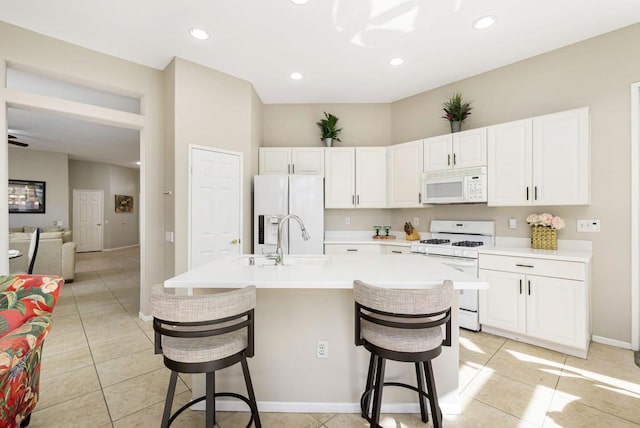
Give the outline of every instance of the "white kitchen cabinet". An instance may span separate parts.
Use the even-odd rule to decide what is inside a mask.
[[[480,291],[479,310],[482,327],[484,331],[520,340],[585,358],[587,354],[590,338],[589,295],[589,263],[485,254],[479,254],[479,278],[490,283],[489,289]]]
[[[263,147],[259,149],[259,174],[264,175],[270,174],[281,175],[293,174],[304,175],[324,175],[324,148],[320,147]]]
[[[386,208],[386,184],[387,178],[386,147],[348,147],[346,148],[327,148],[325,154],[325,208]]]
[[[487,162],[487,128],[479,128],[471,130],[440,136],[425,139],[423,152],[424,156],[424,172],[438,171],[456,168],[464,168],[482,166],[486,166]]]
[[[360,254],[381,254],[382,247],[378,244],[325,244],[325,255],[351,254],[355,255]]]
[[[588,107],[488,127],[488,206],[523,206],[578,205],[590,203],[590,163],[589,112]]]
[[[383,244],[385,254],[395,254],[399,255],[404,254],[411,254],[411,249],[410,247],[406,247],[393,245],[385,245]]]
[[[392,208],[399,208],[422,207],[421,183],[423,168],[423,139],[387,147],[388,152],[389,178],[388,177],[389,189],[389,202],[388,206]]]

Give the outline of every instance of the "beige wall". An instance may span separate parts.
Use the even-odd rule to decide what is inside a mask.
[[[257,158],[251,158],[257,148],[257,138],[253,127],[260,131],[260,119],[261,105],[250,83],[223,73],[177,58],[173,63],[174,91],[174,168],[175,230],[176,234],[175,251],[175,273],[181,273],[187,269],[188,218],[188,153],[190,144],[198,145],[239,152],[244,154],[243,175],[244,183],[243,190],[243,248],[247,253],[251,247],[251,175],[257,169],[253,162],[257,162]]]
[[[391,143],[391,112],[389,104],[266,104],[263,109],[264,125],[263,146],[273,147],[304,146],[323,146],[316,122],[324,117],[323,112],[332,113],[339,118],[338,124],[343,130],[340,136],[342,142],[335,142],[333,146],[376,146],[387,145]]]
[[[103,228],[103,247],[107,249],[118,248],[139,244],[139,219],[140,205],[139,194],[139,170],[106,163],[69,160],[69,192],[70,196],[69,206],[70,222],[69,229],[73,228],[73,190],[102,190],[104,195],[103,206],[105,224]],[[134,209],[132,213],[115,213],[115,194],[134,196]]]
[[[68,228],[70,219],[68,211],[69,198],[68,175],[68,156],[63,154],[13,148],[9,148],[9,179],[46,181],[45,206],[45,214],[9,214],[9,227],[16,227],[29,226],[48,227],[54,226],[56,221],[62,221],[64,226]]]
[[[127,116],[134,128],[133,123],[141,123],[141,191],[144,199],[142,215],[145,219],[141,233],[142,242],[141,249],[141,311],[146,313],[147,293],[150,285],[161,282],[164,278],[162,269],[157,269],[163,262],[163,214],[162,193],[164,169],[163,164],[163,103],[162,72],[153,69],[83,48],[0,22],[0,60],[42,71],[52,76],[121,94],[141,98],[142,117]],[[60,102],[55,99],[37,100],[55,112],[67,107],[67,114],[73,117],[96,120],[99,115],[101,122],[117,126],[126,120],[124,115],[103,111],[98,114],[94,108]],[[6,111],[7,102],[21,97],[20,91],[7,92],[1,83],[0,88],[0,111]],[[6,230],[8,223],[7,209],[0,206],[0,230]],[[1,139],[0,143],[3,153],[7,152],[5,140]],[[0,179],[5,180],[6,169],[1,168]],[[6,197],[0,197],[0,203],[5,205]],[[1,119],[0,127],[6,128],[4,119]],[[4,76],[0,67],[0,79]],[[3,243],[0,249],[7,245]]]

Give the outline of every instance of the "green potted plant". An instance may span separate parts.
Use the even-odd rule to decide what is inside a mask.
[[[339,118],[329,113],[325,112],[324,113],[325,118],[320,120],[316,124],[320,130],[321,140],[324,141],[327,147],[331,147],[334,140],[340,142],[339,134],[342,132],[342,129],[337,127],[337,125]]]
[[[451,128],[451,132],[459,132],[461,129],[462,123],[471,113],[472,108],[469,102],[464,101],[460,92],[454,92],[442,105],[444,113],[446,114],[441,117],[449,120]]]

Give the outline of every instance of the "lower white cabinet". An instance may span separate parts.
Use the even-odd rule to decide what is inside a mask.
[[[490,284],[489,290],[481,290],[479,304],[480,322],[484,331],[512,338],[585,358],[587,353],[590,340],[589,291],[589,263],[521,257],[480,254],[479,261],[479,277]]]
[[[325,244],[325,255],[350,254],[381,254],[382,249],[380,245],[374,244]]]

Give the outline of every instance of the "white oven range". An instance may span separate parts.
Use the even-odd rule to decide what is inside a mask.
[[[444,264],[477,278],[478,274],[478,247],[486,245],[493,245],[495,241],[495,223],[491,221],[464,221],[432,220],[430,226],[431,238],[411,243],[411,252],[429,257],[437,258]],[[460,290],[459,313],[460,327],[478,332],[481,328],[479,323],[478,290]]]

